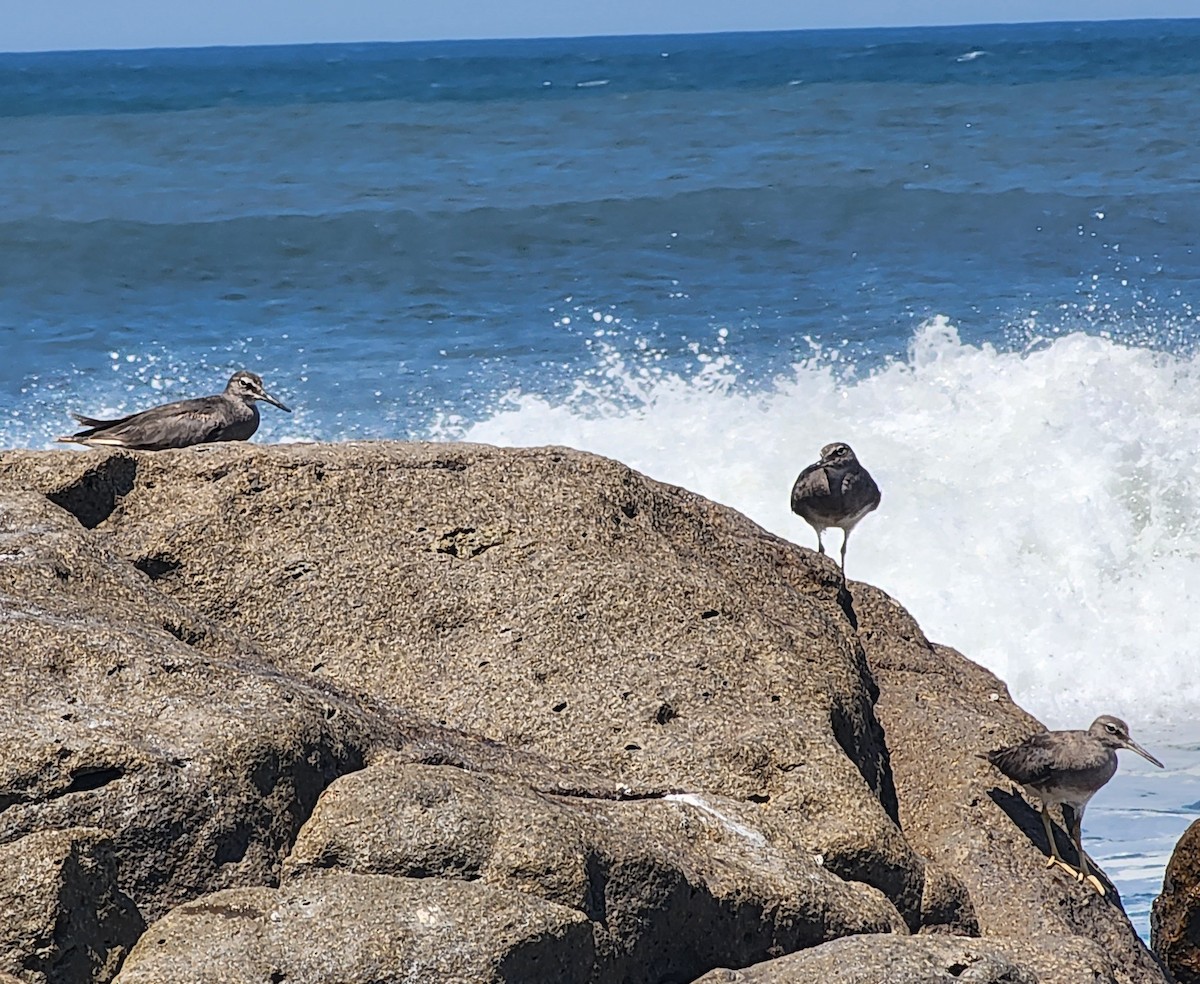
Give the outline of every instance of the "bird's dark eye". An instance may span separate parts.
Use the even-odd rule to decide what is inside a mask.
[[[1111,734],[1117,734],[1117,729],[1114,725],[1110,724],[1106,724],[1105,727],[1107,731]]]

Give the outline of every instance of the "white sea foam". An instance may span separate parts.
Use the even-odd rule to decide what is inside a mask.
[[[711,358],[690,378],[642,369],[608,349],[602,386],[580,383],[573,400],[552,402],[534,393],[513,393],[492,416],[455,436],[505,445],[566,444],[618,458],[656,478],[682,485],[739,509],[764,527],[811,547],[816,537],[787,507],[791,481],[825,443],[838,438],[850,442],[884,489],[882,507],[859,525],[848,553],[849,576],[883,587],[911,611],[931,638],[954,646],[1001,675],[1017,699],[1053,726],[1084,725],[1099,711],[1125,715],[1141,731],[1192,716],[1200,691],[1192,648],[1200,637],[1200,477],[1194,433],[1200,413],[1200,362],[1080,333],[1060,337],[1031,352],[1009,353],[962,343],[954,327],[938,317],[916,331],[907,357],[860,379],[836,375],[827,358],[801,363],[764,393],[740,392],[727,359]]]

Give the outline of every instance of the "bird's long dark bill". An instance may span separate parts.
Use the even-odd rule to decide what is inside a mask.
[[[1130,739],[1127,746],[1130,749],[1134,751],[1153,764],[1160,768],[1164,768],[1163,764],[1156,758],[1135,742]]]
[[[264,391],[263,391],[260,398],[286,412],[292,412],[290,407],[289,407],[279,400]]]

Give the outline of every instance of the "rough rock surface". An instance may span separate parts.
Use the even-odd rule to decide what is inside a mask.
[[[1108,962],[1097,943],[1077,937],[1052,937],[983,939],[943,936],[914,938],[850,936],[740,970],[713,970],[694,984],[885,984],[1040,984],[1115,984]]]
[[[41,830],[0,847],[0,969],[37,984],[62,980],[107,981],[114,977],[118,964],[146,927],[130,900],[121,893],[115,883],[116,864],[110,839],[97,829]]]
[[[39,831],[92,826],[111,832],[119,869],[118,882],[146,919],[153,919],[175,904],[230,884],[261,883],[271,878],[319,792],[335,774],[360,766],[367,731],[351,713],[339,714],[336,701],[297,681],[283,678],[266,663],[243,661],[219,634],[158,593],[138,571],[109,552],[104,542],[82,530],[74,518],[33,495],[5,495],[0,501],[0,633],[6,658],[0,669],[0,726],[5,738],[0,767],[0,840],[8,842]],[[207,652],[184,639],[206,642]]]
[[[409,964],[434,980],[519,980],[533,958],[562,980],[687,980],[714,966],[740,966],[851,934],[888,932],[891,946],[911,932],[1021,937],[1052,933],[1069,952],[1099,939],[1104,972],[1120,983],[1164,979],[1116,903],[1044,870],[1027,806],[972,755],[1035,728],[990,675],[924,637],[899,605],[863,584],[847,609],[830,561],[764,532],[738,513],[600,458],[563,449],[502,450],[470,445],[349,444],[274,447],[216,446],[155,454],[16,452],[0,455],[0,645],[13,656],[0,671],[0,845],[46,830],[86,826],[106,830],[118,865],[111,880],[150,925],[118,980],[214,979],[399,980]],[[1033,974],[1034,957],[1013,952],[1014,966]],[[494,907],[504,925],[476,917]]]
[[[418,879],[327,872],[277,890],[258,888],[221,891],[175,909],[145,934],[117,979],[121,984],[221,984],[232,981],[301,984],[360,981],[378,984],[411,984],[430,981],[483,982],[492,980],[573,982],[587,980],[592,962],[592,938],[588,922],[580,913],[521,893],[431,877]]]
[[[452,769],[385,761],[339,780],[327,790],[284,866],[286,880],[323,868],[418,877],[430,871],[535,895],[575,910],[592,921],[596,949],[594,974],[597,979],[629,982],[662,980],[663,968],[682,981],[727,958],[739,964],[853,933],[906,932],[897,912],[877,891],[835,877],[806,852],[788,848],[789,839],[762,805],[707,795],[621,802],[541,795],[504,781]]]
[[[1151,920],[1152,947],[1179,984],[1200,984],[1200,819],[1191,824],[1177,843],[1165,873],[1163,890],[1153,904]]]
[[[1041,726],[1012,703],[1004,685],[992,674],[948,648],[930,643],[907,612],[882,592],[864,585],[855,592],[861,639],[881,691],[876,711],[889,736],[890,761],[900,804],[900,822],[910,842],[928,859],[958,876],[967,889],[982,934],[1027,937],[1073,933],[1098,942],[1112,960],[1112,972],[1121,982],[1162,980],[1162,969],[1119,908],[1116,890],[1109,881],[1105,898],[1056,869],[1046,869],[1047,845],[1038,813],[1004,777],[978,758],[976,753],[1014,743]],[[1059,851],[1069,860],[1075,852],[1062,827],[1057,830]]]

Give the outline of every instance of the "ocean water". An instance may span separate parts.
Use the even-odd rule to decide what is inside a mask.
[[[46,447],[71,428],[67,409],[103,416],[219,389],[233,369],[254,368],[296,413],[264,408],[260,441],[409,438],[568,445],[597,451],[736,507],[769,529],[811,547],[815,536],[787,507],[793,477],[829,440],[849,440],[884,489],[883,505],[856,530],[848,571],[893,593],[934,637],[988,666],[1050,727],[1085,726],[1097,713],[1117,713],[1169,767],[1162,773],[1131,754],[1087,812],[1085,842],[1114,877],[1141,932],[1173,842],[1200,809],[1200,680],[1194,648],[1200,636],[1200,480],[1195,423],[1200,418],[1199,279],[1200,20],[666,37],[0,55],[0,447]]]

